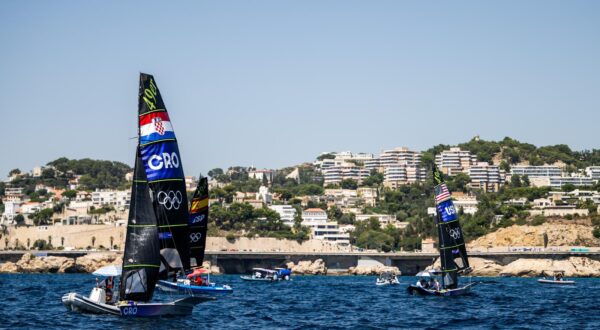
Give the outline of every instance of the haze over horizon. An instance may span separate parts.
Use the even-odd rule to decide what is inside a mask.
[[[0,3],[0,92],[4,154],[0,161],[0,178],[16,167],[26,171],[60,157],[116,160],[132,165],[134,156],[137,112],[138,72],[153,74],[168,108],[178,140],[186,175],[206,174],[210,168],[237,165],[278,168],[313,160],[320,152],[346,150],[375,153],[401,145],[422,151],[434,145],[463,143],[478,135],[487,140],[500,140],[506,136],[537,145],[567,144],[576,150],[600,148],[600,143],[594,141],[600,110],[600,1],[509,1],[498,3],[459,1],[430,3],[399,1],[314,1],[292,2],[264,1],[196,2],[114,1],[92,2],[62,1],[6,1]]]

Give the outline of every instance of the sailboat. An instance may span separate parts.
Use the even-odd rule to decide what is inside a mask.
[[[193,196],[190,206],[190,213],[188,225],[189,231],[190,263],[190,267],[197,267],[194,269],[185,269],[186,276],[182,278],[178,278],[173,282],[165,280],[159,280],[157,286],[162,291],[186,294],[211,294],[232,293],[233,291],[231,287],[227,285],[220,285],[210,282],[210,271],[201,268],[204,259],[206,240],[209,206],[208,181],[206,177],[201,177]]]
[[[63,297],[63,304],[73,310],[98,313],[116,314],[128,317],[190,315],[195,305],[209,299],[192,296],[165,302],[161,301],[151,302],[156,284],[159,278],[173,275],[189,266],[189,230],[187,226],[188,214],[184,175],[176,138],[165,106],[153,76],[141,73],[140,78],[138,109],[139,107],[138,136],[133,181],[118,299],[116,303],[103,301],[102,295],[94,295],[96,287],[86,301],[76,294],[68,294]]]
[[[439,248],[441,264],[441,270],[432,270],[418,274],[418,276],[430,278],[434,285],[428,286],[423,278],[415,285],[410,285],[407,289],[409,294],[422,295],[450,296],[463,295],[468,294],[476,282],[472,282],[463,286],[459,286],[459,274],[468,274],[472,269],[470,268],[463,233],[458,218],[456,209],[453,204],[450,191],[444,181],[440,172],[434,164],[433,169],[434,190],[436,209],[436,225],[438,233]],[[439,282],[432,278],[439,277]]]

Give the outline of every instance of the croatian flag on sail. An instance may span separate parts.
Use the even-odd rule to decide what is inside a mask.
[[[444,201],[450,198],[451,196],[449,191],[445,183],[443,183],[435,187],[435,199],[436,203],[439,203]]]
[[[169,139],[174,139],[175,135],[167,111],[161,111],[159,112],[153,112],[140,116],[140,143],[143,144],[160,140]]]

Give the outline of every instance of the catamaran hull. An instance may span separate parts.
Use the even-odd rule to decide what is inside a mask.
[[[117,306],[100,303],[95,302],[82,295],[75,293],[67,293],[62,298],[62,302],[67,308],[69,310],[76,312],[99,314],[103,314],[120,315],[119,309]]]
[[[206,298],[190,296],[185,298],[166,303],[145,303],[130,301],[121,303],[118,307],[120,311],[120,315],[124,317],[144,317],[167,316],[184,316],[192,314],[194,306],[202,302],[209,300],[214,300],[214,298]]]
[[[181,283],[167,282],[169,281],[159,280],[157,286],[161,291],[173,293],[184,294],[214,295],[227,294],[232,293],[233,289],[227,285],[220,286],[216,285],[202,286],[188,285]]]
[[[539,279],[538,282],[542,284],[561,285],[573,285],[576,283],[573,281],[569,280],[557,281],[553,280]]]
[[[425,288],[414,285],[410,285],[407,289],[408,293],[412,295],[431,296],[458,296],[470,294],[470,289],[477,283],[469,283],[463,287],[452,289],[438,291],[434,290],[430,290]]]

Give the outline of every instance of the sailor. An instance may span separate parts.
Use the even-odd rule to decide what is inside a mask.
[[[112,289],[114,288],[114,280],[113,276],[109,276],[105,281],[106,303],[111,302],[113,297],[113,293]]]

